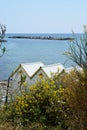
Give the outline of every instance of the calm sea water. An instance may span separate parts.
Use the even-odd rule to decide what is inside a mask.
[[[68,67],[72,65],[72,63],[64,54],[64,52],[68,51],[70,42],[69,41],[53,40],[45,40],[23,39],[9,39],[8,36],[20,35],[29,36],[27,35],[39,36],[44,36],[61,37],[73,37],[72,34],[6,34],[5,39],[9,42],[5,43],[2,43],[6,46],[7,50],[4,56],[0,58],[0,80],[4,80],[7,79],[10,74],[19,64],[23,63],[36,62],[40,61],[44,63],[45,64],[50,64],[61,63],[66,67]],[[80,36],[82,34],[77,34],[77,36]]]

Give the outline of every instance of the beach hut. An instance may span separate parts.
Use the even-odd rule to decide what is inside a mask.
[[[42,70],[48,78],[52,78],[55,74],[60,73],[65,69],[63,65],[59,63],[56,64],[46,65],[40,68],[42,69]]]
[[[63,65],[59,63],[58,64],[46,65],[45,65],[41,62],[36,62],[34,63],[30,63],[20,64],[15,71],[13,71],[9,77],[9,84],[14,88],[15,88],[21,85],[22,81],[23,79],[23,81],[25,80],[28,86],[30,86],[36,82],[40,79],[42,78],[40,77],[45,78],[51,78],[53,74],[56,74],[58,72],[59,73],[65,69]]]
[[[17,67],[15,71],[13,71],[9,77],[9,82],[11,85],[11,86],[16,88],[17,87],[21,84],[21,80],[23,79],[24,80],[25,79],[27,84],[30,86],[31,85],[35,83],[37,79],[38,75],[37,77],[35,73],[37,72],[38,69],[39,71],[39,68],[44,66],[45,65],[41,62],[35,62],[33,63],[27,63],[21,64]]]
[[[6,103],[8,99],[8,88],[12,93],[13,96],[14,91],[16,91],[14,92],[19,91],[23,84],[21,83],[25,81],[28,86],[31,86],[32,85],[39,80],[41,80],[41,78],[52,78],[53,75],[57,73],[59,73],[63,71],[65,69],[63,65],[59,63],[57,64],[45,65],[41,62],[36,62],[32,63],[27,63],[21,64],[15,69],[17,70],[14,70],[11,74],[8,79],[7,91],[6,96]]]

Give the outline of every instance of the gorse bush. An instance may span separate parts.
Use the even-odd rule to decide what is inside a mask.
[[[67,119],[67,125],[69,129],[70,127],[70,130],[86,130],[87,128],[87,70],[78,70],[78,72],[76,68],[73,69],[73,70],[68,73],[63,73],[61,76],[61,74],[54,77],[54,80],[57,85],[60,84],[62,85],[64,89],[64,94],[63,92],[64,96],[65,102],[67,105],[67,111],[64,110],[64,112],[65,112],[67,116],[66,121]]]
[[[20,119],[21,123],[24,125],[28,124],[29,122],[33,122],[38,121],[47,125],[47,124],[51,126],[58,126],[65,127],[65,121],[67,117],[65,113],[65,112],[67,108],[66,106],[67,106],[63,98],[64,98],[64,88],[61,86],[58,88],[53,80],[41,80],[41,82],[39,82],[28,88],[26,92],[26,89],[22,90],[22,93],[17,95],[15,102],[12,103],[12,106],[10,110],[10,115],[11,113],[13,117],[13,112],[15,115],[14,120],[15,122],[15,117],[21,118]],[[28,86],[23,86],[26,87]]]

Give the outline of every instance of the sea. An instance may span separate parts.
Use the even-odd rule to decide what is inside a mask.
[[[7,38],[10,36],[37,36],[50,37],[48,36],[55,37],[63,37],[61,38],[68,37],[73,37],[73,34],[58,34],[52,33],[54,34],[6,34],[4,39],[8,41],[2,44],[6,47],[6,51],[4,55],[1,57],[0,58],[0,80],[7,80],[9,76],[12,72],[13,71],[17,68],[19,64],[24,63],[41,62],[42,62],[47,65],[51,64],[55,64],[59,63],[63,64],[65,68],[72,66],[73,64],[73,63],[69,58],[69,57],[64,54],[69,51],[70,46],[71,42],[67,40],[50,40],[32,39],[17,39]],[[81,37],[82,34],[75,34],[75,37]]]

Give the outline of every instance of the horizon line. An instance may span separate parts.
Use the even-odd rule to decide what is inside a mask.
[[[32,33],[28,32],[30,33],[26,32],[27,33],[19,32],[7,32],[4,34],[74,34],[72,32],[68,33],[70,32],[65,32],[59,33],[59,32],[57,33],[53,33],[49,32],[50,33],[46,32],[37,32],[39,33],[32,32],[34,33],[30,32]],[[83,34],[83,32],[73,32],[76,34]]]

